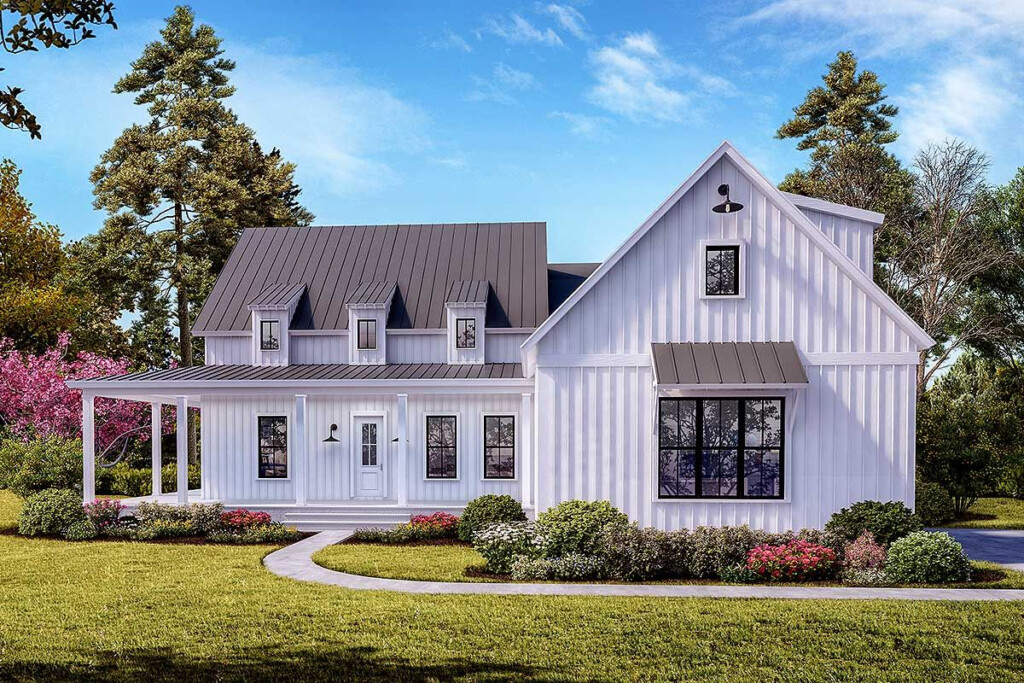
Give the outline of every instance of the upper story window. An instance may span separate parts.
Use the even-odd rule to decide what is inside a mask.
[[[265,351],[275,351],[280,349],[280,336],[279,332],[280,324],[278,320],[263,320],[260,324],[260,350]]]
[[[258,479],[282,479],[288,476],[287,416],[257,416],[258,463]]]
[[[741,294],[740,245],[706,245],[704,256],[704,296],[737,296]]]
[[[476,349],[476,318],[458,318],[456,321],[456,332],[455,341],[457,349]]]
[[[457,479],[457,418],[451,414],[446,416],[426,416],[426,478],[431,479]]]
[[[357,348],[360,350],[373,350],[377,348],[377,321],[374,319],[361,319],[357,321]]]

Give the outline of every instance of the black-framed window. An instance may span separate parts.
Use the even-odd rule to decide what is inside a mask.
[[[357,322],[357,348],[360,350],[373,350],[377,348],[377,321],[374,319],[359,319]]]
[[[739,294],[740,276],[740,247],[736,245],[719,245],[705,247],[705,296],[727,296]]]
[[[457,420],[455,416],[426,416],[426,478],[431,479],[457,479]]]
[[[784,491],[784,399],[780,397],[717,398],[663,398],[659,400],[659,417],[658,498],[782,498]]]
[[[287,416],[258,416],[257,420],[258,460],[258,477],[262,479],[288,478]]]
[[[484,420],[484,479],[515,479],[515,415],[485,415]]]
[[[267,351],[279,350],[280,346],[280,339],[279,332],[280,324],[278,320],[261,320],[260,325],[260,350]]]
[[[476,318],[456,318],[456,333],[455,338],[456,348],[461,349],[476,349]]]

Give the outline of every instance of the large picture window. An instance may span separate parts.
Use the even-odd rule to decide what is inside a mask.
[[[283,416],[257,416],[258,455],[258,477],[262,479],[279,479],[288,478],[287,418]]]
[[[658,497],[664,498],[781,498],[783,494],[783,454],[784,400],[780,398],[749,398],[743,399],[721,398],[662,398],[659,402],[659,466]]]
[[[740,247],[735,245],[719,245],[705,247],[705,296],[734,296],[740,294]]]
[[[457,421],[455,416],[427,416],[426,421],[426,478],[431,479],[457,479]]]
[[[264,351],[271,351],[280,349],[279,321],[275,320],[262,320],[260,323],[260,349]]]
[[[486,415],[484,419],[484,479],[515,479],[515,416],[508,416]]]

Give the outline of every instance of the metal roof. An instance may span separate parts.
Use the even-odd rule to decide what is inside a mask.
[[[656,381],[662,385],[771,384],[808,384],[807,376],[793,342],[720,342],[716,343],[653,343],[652,350]]]
[[[452,281],[489,281],[492,293],[485,323],[492,327],[537,327],[548,315],[546,223],[531,223],[503,223],[257,228],[244,230],[220,274],[192,329],[197,333],[211,332],[250,331],[250,316],[246,304],[268,284],[278,282],[306,282],[308,292],[299,302],[291,328],[327,330],[347,328],[348,320],[345,304],[362,283],[389,281],[398,283],[388,322],[388,328],[445,328],[445,302]]]
[[[283,306],[290,304],[297,296],[300,296],[305,289],[305,283],[267,283],[259,293],[248,301],[248,307],[253,308]]]
[[[183,383],[213,381],[235,382],[240,381],[324,381],[466,379],[523,379],[522,366],[516,363],[497,363],[453,365],[442,363],[353,365],[345,364],[309,364],[282,366],[224,365],[210,365],[176,368],[95,378],[88,381],[114,384],[125,382],[179,382]]]
[[[398,284],[393,281],[372,281],[362,283],[346,299],[346,305],[385,305],[390,301]]]
[[[456,281],[451,283],[446,299],[446,303],[461,303],[466,304],[471,303],[486,304],[490,286],[489,282],[485,280],[474,280],[470,281]]]

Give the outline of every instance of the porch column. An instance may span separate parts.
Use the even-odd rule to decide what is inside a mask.
[[[521,428],[520,444],[521,456],[519,475],[521,483],[521,502],[524,507],[532,505],[532,479],[533,475],[532,454],[533,437],[532,432],[532,395],[524,392],[521,396],[522,401],[520,414]]]
[[[397,394],[398,439],[396,477],[396,497],[398,506],[405,506],[408,502],[408,482],[408,394]]]
[[[89,503],[95,501],[95,447],[94,424],[94,399],[92,395],[88,395],[83,392],[82,399],[83,418],[82,422],[83,444],[83,503]]]
[[[294,423],[295,438],[293,440],[294,445],[292,450],[293,460],[291,464],[292,471],[293,489],[295,496],[295,504],[299,506],[306,504],[306,457],[307,445],[306,422],[307,395],[297,394],[295,398]]]
[[[177,484],[177,502],[181,505],[187,504],[188,500],[188,443],[187,439],[188,425],[188,396],[176,396],[176,450]]]
[[[162,491],[162,432],[161,403],[154,401],[151,405],[151,457],[152,479],[152,489],[151,494],[155,496],[161,495]]]

